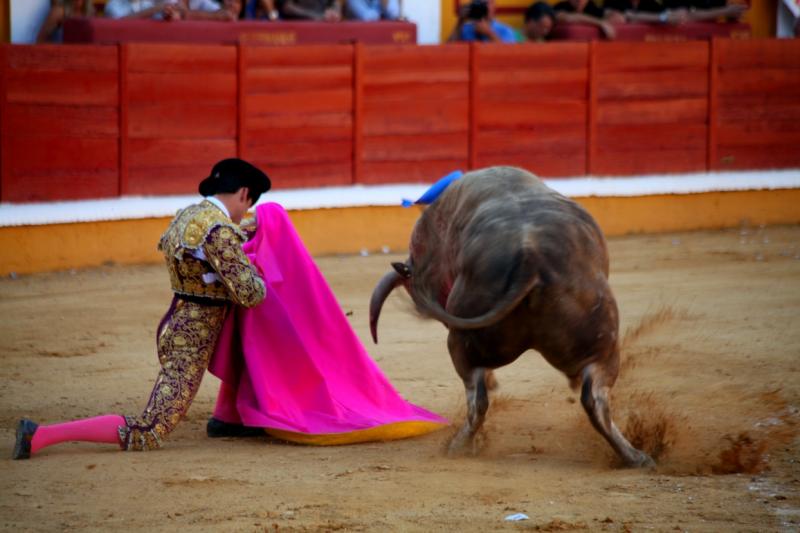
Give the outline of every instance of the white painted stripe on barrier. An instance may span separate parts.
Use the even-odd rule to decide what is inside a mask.
[[[626,197],[665,194],[687,194],[722,191],[765,190],[800,188],[800,169],[783,170],[639,176],[635,177],[588,177],[549,179],[544,180],[549,186],[569,197]],[[106,199],[18,204],[0,203],[0,227],[168,217],[174,215],[177,210],[199,200],[197,195],[137,197],[130,196]],[[334,187],[270,191],[260,201],[278,202],[288,210],[374,206],[399,206],[403,198],[416,199],[428,189],[429,184],[397,184],[393,185]]]

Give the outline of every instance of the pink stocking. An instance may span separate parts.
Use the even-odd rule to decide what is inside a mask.
[[[104,415],[96,417],[69,422],[38,427],[33,436],[31,443],[31,454],[34,454],[42,448],[67,441],[97,442],[113,444],[119,444],[119,438],[118,427],[126,425],[125,419],[119,415]]]
[[[215,419],[232,424],[241,424],[241,419],[236,406],[236,402],[237,390],[221,381],[217,400],[213,415]]]

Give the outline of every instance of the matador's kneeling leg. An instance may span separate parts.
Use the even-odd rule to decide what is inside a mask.
[[[158,350],[161,369],[144,412],[138,417],[125,417],[126,424],[120,428],[119,436],[124,449],[134,451],[155,449],[160,447],[164,437],[172,431],[186,414],[199,388],[214,348],[225,314],[225,309],[221,307],[209,307],[187,302],[179,301],[163,323],[158,336]]]

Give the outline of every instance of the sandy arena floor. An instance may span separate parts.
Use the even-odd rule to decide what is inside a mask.
[[[159,452],[140,454],[118,452],[113,446],[71,443],[46,450],[29,461],[10,461],[14,425],[21,415],[46,423],[106,413],[137,413],[145,402],[157,371],[154,330],[169,301],[167,278],[162,266],[114,267],[0,280],[0,453],[0,530],[171,530],[188,526],[201,530],[244,531],[280,530],[455,531],[531,530],[670,531],[799,531],[800,519],[800,226],[618,238],[611,240],[612,280],[622,319],[624,365],[613,397],[617,422],[630,437],[662,455],[655,470],[615,469],[609,447],[592,429],[567,381],[533,352],[496,373],[500,383],[488,415],[483,453],[474,458],[448,459],[441,452],[451,429],[412,440],[328,448],[304,447],[261,438],[247,440],[207,439],[204,430],[219,382],[208,376],[188,417]],[[412,316],[408,298],[397,293],[388,301],[381,319],[381,345],[367,345],[384,372],[407,399],[458,420],[463,414],[463,391],[446,352],[444,327]],[[368,342],[367,306],[372,287],[396,256],[320,258],[320,265],[363,341]],[[531,519],[515,523],[503,521],[512,513],[526,513]]]

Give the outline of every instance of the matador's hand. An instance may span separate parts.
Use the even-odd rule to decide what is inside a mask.
[[[250,216],[246,216],[241,222],[239,226],[242,231],[247,235],[247,239],[250,240],[254,237],[256,233],[258,228],[258,224],[257,217],[255,213]]]

